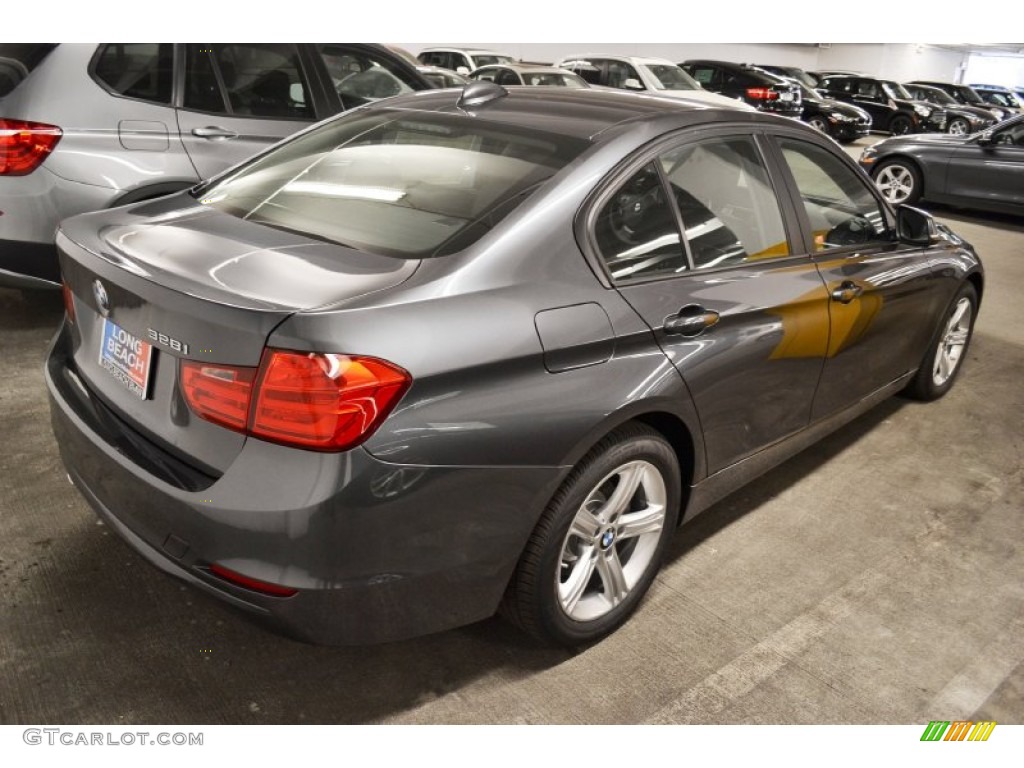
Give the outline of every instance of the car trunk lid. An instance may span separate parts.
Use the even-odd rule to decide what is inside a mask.
[[[295,313],[337,304],[403,283],[416,269],[418,261],[376,256],[249,222],[172,199],[67,219],[57,237],[63,279],[73,295],[75,314],[74,365],[85,386],[121,419],[166,450],[208,472],[224,472],[245,442],[244,435],[197,418],[186,404],[180,382],[179,361],[185,359],[224,365],[258,367],[269,334],[284,320]]]

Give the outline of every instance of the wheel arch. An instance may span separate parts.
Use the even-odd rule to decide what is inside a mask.
[[[134,188],[124,192],[109,203],[107,207],[111,208],[143,201],[182,191],[195,185],[195,180],[177,180],[175,181],[165,181]]]

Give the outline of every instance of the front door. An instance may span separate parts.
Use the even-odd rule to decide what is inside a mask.
[[[937,316],[941,297],[935,289],[928,249],[898,243],[889,215],[864,177],[834,152],[814,143],[799,138],[778,137],[778,147],[800,195],[801,210],[813,244],[814,258],[827,289],[830,332],[826,360],[813,405],[812,419],[826,417],[899,378],[919,365],[932,331],[920,318]]]
[[[691,394],[701,422],[710,473],[716,472],[805,427],[827,347],[828,305],[822,280],[810,258],[792,253],[777,198],[755,139],[747,131],[682,142],[665,150],[627,178],[608,195],[595,219],[595,241],[613,283],[652,329],[659,344],[680,372]]]

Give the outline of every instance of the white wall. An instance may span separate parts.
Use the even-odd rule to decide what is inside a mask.
[[[968,62],[964,82],[969,83],[976,83],[995,84],[1015,87],[1024,84],[1024,57],[977,55],[971,55]]]
[[[827,48],[820,48],[815,44],[769,44],[629,43],[398,43],[415,54],[425,47],[436,45],[442,46],[484,48],[502,52],[527,61],[551,62],[564,56],[579,53],[597,53],[658,56],[677,62],[692,58],[705,58],[748,63],[784,64],[809,69],[851,69],[898,80],[927,79],[954,80],[964,62],[964,56],[958,52],[916,44],[866,44],[836,43]]]

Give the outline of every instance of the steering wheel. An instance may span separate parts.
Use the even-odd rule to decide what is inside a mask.
[[[655,172],[642,172],[627,183],[614,198],[609,208],[609,224],[614,235],[624,244],[634,245],[647,240],[646,229],[651,212],[661,203],[661,187],[660,180]]]

